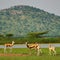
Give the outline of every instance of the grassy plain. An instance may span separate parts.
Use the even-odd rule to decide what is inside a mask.
[[[28,43],[36,43],[34,42],[41,43],[60,43],[60,37],[49,37],[37,38],[16,38],[4,37],[0,37],[0,45],[3,44],[8,43],[12,43],[10,42],[14,40],[15,42],[15,44],[25,44],[26,40]]]
[[[34,50],[30,51],[32,52],[32,55],[29,55],[29,51],[30,52],[28,48],[13,48],[12,52],[11,54],[9,49],[7,49],[7,54],[6,52],[7,55],[12,54],[23,54],[27,56],[0,56],[0,60],[60,60],[60,48],[56,48],[57,54],[56,56],[51,55],[51,57],[48,53],[48,48],[42,48],[43,53],[41,55],[37,56],[36,55],[34,52],[36,52]],[[16,41],[15,42],[15,44],[21,44],[22,42],[22,44],[26,42],[27,41],[30,43],[38,42],[39,43],[60,43],[60,38],[36,38],[38,39],[34,38],[8,38],[2,37],[4,38],[0,37],[0,46],[2,43],[2,45],[6,43],[11,43],[12,40]],[[0,48],[0,54],[4,54],[4,49],[2,48]]]
[[[42,48],[43,53],[41,55],[37,56],[36,55],[34,52],[34,50],[31,51],[31,53],[33,54],[29,55],[29,49],[27,48],[13,48],[12,53],[10,53],[10,51],[11,50],[7,49],[7,53],[5,54],[25,54],[28,56],[0,56],[0,60],[60,60],[60,48],[56,48],[57,54],[56,56],[51,55],[51,57],[48,53],[48,49],[46,48]],[[0,49],[0,54],[4,54],[4,49]]]

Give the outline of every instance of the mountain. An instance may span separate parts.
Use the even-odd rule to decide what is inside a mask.
[[[14,6],[10,8],[6,9],[0,10],[0,34],[14,34],[15,37],[18,37],[19,35],[19,37],[27,35],[29,32],[39,32],[50,31],[48,33],[43,36],[52,36],[50,37],[55,36],[60,36],[60,16],[55,15],[42,10],[41,9],[29,6],[19,5],[21,6]]]

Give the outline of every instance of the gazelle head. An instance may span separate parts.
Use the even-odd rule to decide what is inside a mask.
[[[16,42],[12,41],[12,45],[13,44]]]
[[[49,47],[51,47],[52,46],[50,42]]]
[[[29,43],[25,42],[26,45]]]

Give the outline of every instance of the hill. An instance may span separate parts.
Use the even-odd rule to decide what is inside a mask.
[[[19,5],[21,6],[14,6],[10,8],[6,9],[0,10],[0,34],[7,34],[11,33],[12,34],[16,37],[19,37],[27,35],[29,32],[39,32],[50,31],[48,33],[43,36],[52,36],[50,37],[55,36],[60,36],[60,16],[55,15],[42,10],[41,9],[29,6]]]

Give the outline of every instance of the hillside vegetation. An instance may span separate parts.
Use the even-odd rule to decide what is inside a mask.
[[[16,37],[20,37],[25,36],[29,33],[32,32],[39,32],[50,31],[46,34],[43,35],[45,36],[52,36],[50,37],[55,36],[60,36],[60,16],[57,16],[53,14],[51,14],[42,10],[41,9],[29,6],[25,6],[21,5],[20,6],[16,6],[6,9],[0,10],[0,34],[12,34]]]

